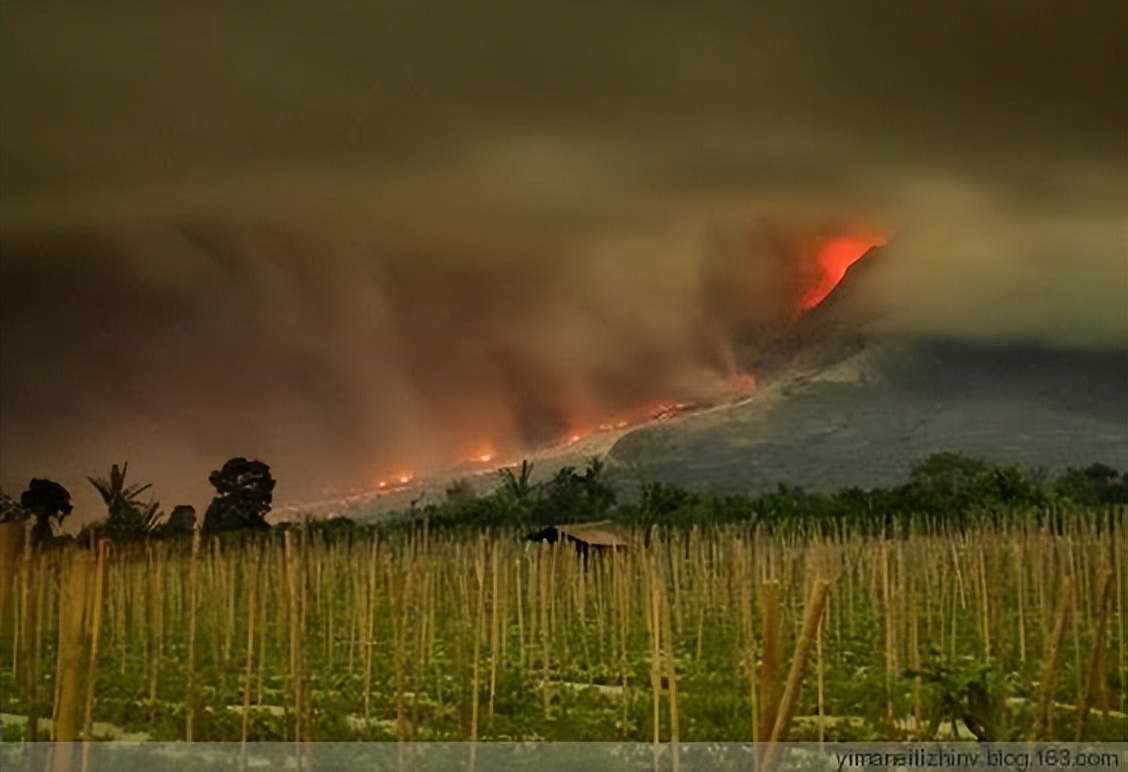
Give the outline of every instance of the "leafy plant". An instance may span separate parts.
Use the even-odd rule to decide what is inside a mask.
[[[151,487],[151,484],[126,485],[125,481],[128,465],[127,461],[121,468],[114,464],[108,477],[104,478],[88,477],[91,483],[99,493],[107,507],[108,516],[105,525],[105,531],[110,538],[117,540],[139,539],[153,533],[160,524],[163,517],[159,510],[159,504],[151,499],[145,503],[140,500],[140,495]]]
[[[502,492],[515,501],[520,502],[527,498],[531,492],[532,488],[530,480],[533,466],[526,458],[521,464],[519,471],[515,472],[513,468],[502,468],[498,473],[502,483]]]
[[[920,677],[929,697],[927,738],[934,738],[940,725],[946,722],[951,724],[954,735],[958,735],[957,721],[962,723],[979,741],[1013,741],[1010,711],[1007,705],[1008,687],[1006,678],[990,664],[964,658],[957,664],[934,662],[918,671],[910,670],[904,671],[907,678]]]

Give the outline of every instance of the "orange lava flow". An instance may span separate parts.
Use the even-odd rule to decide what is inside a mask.
[[[847,234],[830,239],[820,246],[817,253],[820,275],[819,282],[803,295],[799,304],[800,311],[807,311],[819,305],[834,289],[844,277],[848,269],[871,249],[885,245],[886,239],[882,236],[875,234]]]

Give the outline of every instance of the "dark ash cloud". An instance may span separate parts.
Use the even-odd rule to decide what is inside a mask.
[[[168,500],[204,503],[207,472],[232,454],[260,455],[278,467],[280,499],[304,497],[331,483],[367,482],[394,464],[438,465],[485,442],[516,447],[658,401],[717,390],[734,367],[732,331],[780,324],[809,280],[812,243],[843,228],[881,228],[894,238],[878,291],[903,302],[891,324],[909,332],[1088,346],[1128,344],[1124,289],[1128,282],[1128,7],[1115,3],[889,3],[764,4],[80,3],[9,1],[0,6],[0,468],[6,489],[47,474],[81,490],[85,476],[125,459]]]

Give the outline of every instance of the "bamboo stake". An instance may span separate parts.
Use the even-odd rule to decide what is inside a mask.
[[[1027,660],[1026,651],[1025,596],[1025,580],[1023,560],[1023,547],[1022,543],[1015,543],[1015,569],[1018,586],[1018,597],[1017,601],[1018,613],[1018,640],[1020,661],[1024,666]]]
[[[825,701],[825,690],[823,644],[823,624],[821,616],[817,629],[816,641],[817,675],[817,696],[818,730],[819,743],[822,744],[825,740],[825,724],[826,720]],[[828,614],[829,612],[829,601],[828,603]]]
[[[542,643],[542,657],[543,705],[545,717],[549,716],[550,697],[549,693],[550,667],[551,656],[550,649],[549,620],[549,560],[551,553],[555,553],[556,545],[538,550],[539,595],[538,600],[538,607],[540,618],[539,624]],[[546,549],[550,551],[550,555],[546,556]]]
[[[21,555],[24,551],[24,545],[27,526],[24,521],[0,523],[0,635],[1,649],[10,645],[16,649],[16,591]]]
[[[155,722],[156,714],[156,702],[160,662],[163,654],[163,599],[166,595],[162,558],[164,553],[163,545],[158,544],[153,547],[157,557],[150,562],[150,573],[156,572],[155,592],[149,593],[153,608],[151,615],[152,620],[151,633],[154,637],[152,647],[153,655],[150,671],[149,697],[150,713],[150,723]]]
[[[249,717],[251,697],[251,684],[254,660],[254,644],[258,566],[257,556],[252,553],[251,560],[251,572],[247,600],[247,614],[248,622],[246,644],[246,662],[244,675],[243,698],[243,709],[241,739],[245,760],[246,744],[248,735]]]
[[[499,614],[499,544],[496,539],[492,544],[490,564],[492,583],[490,626],[490,665],[488,717],[492,723],[494,715],[498,667],[500,629]]]
[[[24,669],[19,666],[27,659],[25,635],[31,619],[29,609],[31,597],[30,588],[31,573],[30,568],[30,539],[26,538],[26,531],[27,525],[25,523],[25,536],[19,559],[18,574],[20,581],[20,591],[18,597],[18,611],[15,615],[15,625],[11,669],[13,679],[17,684],[24,685],[25,677]]]
[[[62,556],[59,602],[59,638],[52,729],[52,740],[55,744],[51,758],[52,768],[60,772],[70,769],[74,741],[79,740],[80,690],[85,639],[85,615],[87,579],[91,562],[88,556],[76,549],[68,548]]]
[[[197,589],[198,575],[198,557],[201,545],[201,533],[199,529],[194,532],[189,567],[188,594],[189,598],[188,604],[189,624],[186,696],[188,704],[186,723],[186,740],[190,743],[193,739],[193,726],[195,707],[194,674],[197,622],[198,593]]]
[[[96,669],[102,613],[102,602],[104,587],[105,561],[107,542],[99,539],[96,548],[97,553],[94,586],[91,600],[90,651],[88,666],[83,736],[86,741],[92,739],[92,717],[96,679]]]
[[[1080,627],[1081,616],[1084,612],[1083,608],[1077,608],[1075,604],[1074,612],[1071,616],[1071,629],[1073,640],[1073,651],[1074,657],[1073,670],[1075,678],[1075,700],[1080,701],[1084,688],[1081,660]],[[1076,577],[1079,593],[1084,599],[1085,590],[1084,571],[1077,565],[1077,561],[1071,549],[1069,556],[1070,575]]]
[[[1059,595],[1053,633],[1047,651],[1044,668],[1038,712],[1031,739],[1035,741],[1042,741],[1051,727],[1053,705],[1057,674],[1057,662],[1067,623],[1072,611],[1073,603],[1073,580],[1067,577],[1063,582]]]
[[[748,680],[748,685],[752,716],[750,737],[755,742],[758,738],[759,714],[758,687],[756,673],[755,647],[752,623],[751,596],[750,588],[752,580],[748,551],[741,542],[736,545],[737,567],[737,580],[739,585],[741,624],[741,632],[743,640],[743,660]]]
[[[1088,718],[1091,704],[1094,698],[1104,703],[1104,668],[1107,631],[1111,611],[1112,573],[1106,569],[1102,574],[1099,584],[1101,588],[1098,606],[1098,620],[1086,683],[1078,708],[1078,718],[1076,734],[1076,741],[1081,742],[1083,738],[1083,731]]]
[[[373,541],[366,572],[367,582],[364,606],[362,612],[365,636],[363,640],[365,661],[364,668],[364,712],[366,721],[371,718],[372,676],[374,648],[376,609],[376,596],[377,544]]]
[[[798,704],[805,666],[812,640],[816,637],[829,594],[829,582],[820,578],[814,584],[807,606],[807,610],[801,634],[797,642],[789,676],[767,749],[763,757],[761,768],[768,770],[774,769],[778,743],[786,740],[793,714]]]
[[[1118,625],[1120,672],[1128,672],[1128,608],[1125,608],[1125,575],[1128,571],[1128,566],[1125,566],[1126,550],[1122,549],[1113,549],[1116,581],[1116,601]],[[1121,509],[1118,523],[1119,529],[1113,528],[1113,544],[1123,545],[1128,537],[1125,531],[1128,520],[1125,516],[1127,510]],[[1128,689],[1120,689],[1119,711],[1128,713]]]
[[[992,656],[988,588],[984,551],[982,547],[978,552],[979,562],[979,578],[982,612],[982,624],[984,640],[984,658],[985,664],[990,665]]]
[[[759,700],[760,714],[756,740],[769,741],[775,725],[783,693],[782,672],[782,650],[781,585],[777,580],[764,583],[761,588],[761,600],[763,635],[762,666],[759,681],[760,691]]]
[[[515,561],[514,579],[515,583],[515,594],[517,618],[518,650],[518,671],[523,677],[527,666],[527,651],[528,645],[526,641],[524,614],[523,608],[524,606],[521,583],[523,563],[519,557]]]
[[[471,722],[470,732],[471,754],[478,737],[478,726],[480,695],[480,649],[483,636],[484,618],[485,578],[485,549],[484,540],[480,537],[478,541],[478,549],[475,562],[475,575],[477,579],[477,599],[474,626],[473,658],[472,665]]]
[[[660,701],[661,689],[660,658],[661,634],[658,610],[658,600],[657,577],[652,554],[648,563],[648,580],[647,584],[649,599],[647,610],[647,619],[651,640],[651,680],[653,704],[652,708],[653,730],[653,742],[656,747],[660,741]]]
[[[772,743],[786,740],[787,734],[794,711],[797,706],[806,662],[812,640],[816,637],[818,629],[829,595],[829,582],[820,579],[815,582],[808,604],[807,611],[801,635],[797,642],[789,676],[782,698],[770,739]]]
[[[888,731],[892,731],[895,719],[892,699],[893,685],[897,667],[894,613],[892,606],[889,559],[888,552],[888,541],[883,541],[881,545],[882,595],[883,614],[885,625],[885,645],[886,663],[885,686],[886,710],[885,719]]]
[[[918,614],[912,612],[911,631],[911,658],[912,666],[916,674],[913,680],[913,698],[915,734],[919,739],[923,724],[923,716],[921,692],[922,685],[919,628]]]
[[[674,646],[674,631],[671,611],[667,593],[663,591],[660,598],[662,636],[664,640],[665,668],[667,676],[670,719],[670,741],[672,746],[673,772],[680,772],[680,760],[678,747],[679,737],[678,690]]]

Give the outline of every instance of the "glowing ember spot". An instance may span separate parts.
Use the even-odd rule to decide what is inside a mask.
[[[377,486],[379,490],[387,490],[404,486],[410,483],[414,480],[414,473],[408,471],[393,474],[388,478],[382,479],[377,482]]]
[[[564,445],[573,445],[577,443],[582,439],[582,434],[575,433],[568,436],[565,441]]]
[[[799,305],[800,311],[807,311],[819,305],[834,289],[844,277],[848,269],[871,249],[886,244],[886,238],[876,234],[848,234],[833,238],[820,246],[817,254],[820,273],[819,283],[808,290],[801,299]]]
[[[496,454],[494,446],[492,442],[481,442],[464,447],[461,463],[472,465],[489,463],[495,460]]]
[[[687,403],[681,402],[672,403],[659,405],[650,416],[651,420],[660,421],[666,421],[686,411],[691,406]]]

